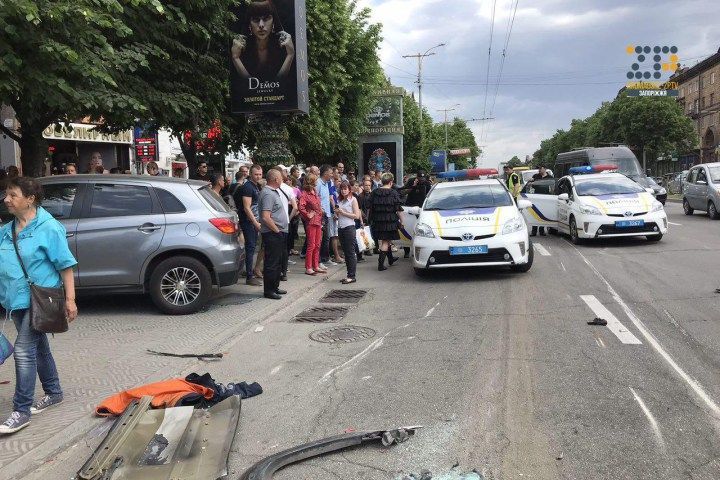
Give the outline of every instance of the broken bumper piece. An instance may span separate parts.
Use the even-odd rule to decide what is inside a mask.
[[[104,440],[78,473],[77,478],[83,480],[159,480],[182,479],[213,480],[226,477],[228,455],[238,425],[241,403],[240,396],[232,396],[207,410],[195,409],[191,406],[150,410],[151,397],[147,396],[131,404],[116,421]]]
[[[371,443],[380,442],[385,446],[389,446],[395,443],[403,443],[422,426],[413,426],[411,427],[403,427],[392,430],[382,430],[350,433],[334,436],[291,448],[268,457],[255,464],[241,476],[239,480],[271,480],[275,472],[288,465],[329,453],[352,447]]]

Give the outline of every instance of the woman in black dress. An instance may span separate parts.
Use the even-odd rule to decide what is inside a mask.
[[[392,188],[394,177],[391,173],[384,173],[381,178],[382,185],[372,193],[369,216],[373,231],[380,244],[379,247],[378,270],[382,271],[387,269],[384,264],[386,257],[390,266],[399,259],[393,256],[390,247],[391,240],[399,240],[399,229],[401,225],[400,218],[398,212],[402,210],[400,197],[396,190]]]

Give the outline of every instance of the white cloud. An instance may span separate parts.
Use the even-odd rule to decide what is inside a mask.
[[[629,44],[675,44],[680,50],[680,62],[692,65],[702,57],[716,52],[720,46],[720,32],[708,10],[708,0],[671,1],[667,0],[642,0],[631,2],[624,0],[545,0],[531,3],[520,0],[493,115],[497,119],[482,127],[477,123],[471,123],[479,144],[486,144],[484,161],[489,167],[516,155],[522,158],[538,149],[540,141],[560,129],[567,129],[572,119],[588,116],[604,101],[612,100],[625,81],[630,59],[623,49]],[[456,115],[464,118],[481,117],[485,101],[485,85],[492,2],[487,0],[359,0],[359,5],[373,8],[372,20],[384,24],[381,57],[386,73],[395,84],[416,92],[417,59],[403,59],[401,55],[421,52],[441,42],[447,44],[424,62],[423,104],[438,122],[442,120],[439,110],[460,102]],[[514,0],[497,0],[486,116],[494,97],[502,47]]]

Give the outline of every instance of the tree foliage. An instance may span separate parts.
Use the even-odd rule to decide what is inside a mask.
[[[584,119],[573,119],[569,130],[558,130],[551,138],[543,140],[539,149],[534,153],[533,164],[536,166],[540,164],[553,165],[558,154],[576,148],[605,146],[618,143],[628,145],[640,158],[645,148],[650,165],[659,157],[673,153],[684,153],[696,147],[698,140],[692,121],[684,115],[682,109],[673,98],[665,97],[634,97],[620,96],[613,101],[605,103],[592,115]]]

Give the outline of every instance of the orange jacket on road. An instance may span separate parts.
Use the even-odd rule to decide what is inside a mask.
[[[96,409],[97,416],[113,416],[121,415],[130,403],[143,397],[148,395],[153,397],[151,404],[152,408],[164,408],[173,407],[184,397],[193,393],[201,395],[208,400],[212,399],[215,393],[213,390],[200,385],[188,382],[182,378],[177,378],[145,385],[121,392],[105,399]]]

